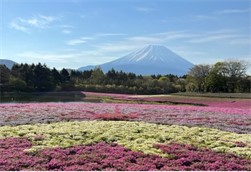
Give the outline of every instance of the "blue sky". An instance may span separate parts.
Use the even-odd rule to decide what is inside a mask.
[[[149,44],[160,44],[165,46],[184,58],[195,64],[210,64],[228,59],[250,60],[251,56],[251,26],[250,22],[251,18],[251,0],[0,0],[1,10],[1,16],[0,20],[1,24],[0,55],[0,59],[10,59],[19,63],[23,62],[30,63],[46,63],[50,68],[55,67],[59,69],[64,67],[76,69],[82,66],[91,65],[96,65],[116,59],[133,51],[144,47]]]

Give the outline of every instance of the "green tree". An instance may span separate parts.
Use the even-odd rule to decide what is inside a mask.
[[[36,80],[34,72],[35,67],[34,63],[33,65],[24,64],[21,68],[20,71],[22,78],[26,83],[28,88],[29,88],[30,91],[33,91],[34,89],[34,84],[36,81]]]
[[[239,61],[227,61],[223,62],[217,62],[212,68],[212,69],[209,74],[206,78],[207,85],[209,89],[209,91],[214,92],[242,92],[243,90],[247,90],[246,87],[247,86],[243,87],[243,85],[247,85],[248,81],[244,78],[246,78],[246,72],[247,66],[245,62]]]
[[[237,89],[239,86],[240,80],[242,80],[242,78],[246,77],[247,63],[246,63],[243,61],[239,61],[229,60],[231,61],[226,61],[223,63],[226,71],[226,73],[229,78],[227,82],[227,85],[229,92],[234,92],[239,90]]]
[[[55,84],[54,86],[50,70],[44,63],[44,65],[40,65],[42,64],[40,63],[36,65],[34,69],[34,73],[35,79],[34,88],[35,86],[36,91],[50,91],[54,89],[55,88]]]
[[[167,93],[174,92],[174,88],[172,84],[172,83],[169,78],[165,76],[161,76],[158,80],[158,82],[162,91],[162,93]]]
[[[237,92],[243,92],[250,93],[251,91],[251,78],[250,76],[248,77],[244,77],[239,80],[238,81],[236,89]]]
[[[192,67],[188,73],[188,78],[187,76],[188,82],[189,84],[189,82],[193,82],[193,83],[196,87],[197,91],[201,92],[205,92],[207,91],[206,78],[208,75],[210,71],[210,65],[194,65],[196,66]]]
[[[224,63],[220,62],[217,62],[212,68],[211,70],[206,78],[206,80],[207,86],[210,92],[226,92],[227,90],[226,83],[227,79],[225,66]]]
[[[61,76],[58,70],[54,68],[51,70],[52,79],[54,83],[54,85],[59,85],[61,81]]]
[[[90,82],[93,84],[102,84],[105,79],[105,76],[103,72],[100,67],[96,67],[93,71],[90,78]]]
[[[34,84],[36,81],[35,75],[34,74],[34,70],[35,66],[33,63],[32,65],[24,64],[20,63],[22,64],[16,64],[12,67],[11,71],[11,75],[16,78],[18,78],[25,81],[25,82],[27,86],[29,91],[34,91],[34,86],[35,88]]]
[[[25,81],[19,78],[12,78],[10,79],[10,83],[9,85],[11,89],[11,91],[13,91],[22,92],[27,91],[27,85]]]
[[[0,84],[2,85],[8,83],[10,79],[10,70],[4,65],[0,65]]]
[[[61,83],[66,83],[70,82],[70,75],[68,71],[64,68],[60,71],[61,81]]]
[[[184,78],[180,78],[176,80],[178,81],[175,82],[175,87],[177,91],[184,92],[186,91],[186,80]]]

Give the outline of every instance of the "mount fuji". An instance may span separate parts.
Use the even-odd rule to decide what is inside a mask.
[[[99,65],[97,65],[105,72],[113,68],[113,69],[118,71],[122,70],[124,72],[132,72],[139,75],[139,74],[144,75],[161,74],[163,75],[168,74],[172,74],[176,75],[181,76],[187,73],[190,68],[193,67],[193,64],[176,54],[164,46],[158,45],[148,45],[142,49],[131,53],[116,60],[106,63]],[[77,70],[81,71],[93,69],[98,66],[86,66],[87,67],[82,67]]]

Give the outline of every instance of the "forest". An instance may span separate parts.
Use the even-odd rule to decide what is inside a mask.
[[[98,67],[92,70],[80,71],[62,68],[63,70],[51,69],[44,64],[39,63],[37,64],[15,64],[10,70],[4,65],[0,65],[0,88],[1,92],[39,92],[62,91],[88,91],[99,92],[116,93],[139,94],[162,94],[180,92],[218,92],[231,93],[250,92],[251,76],[247,76],[247,67],[246,63],[239,61],[225,61],[223,62],[218,62],[213,65],[195,65],[185,76],[178,76],[170,74],[164,75],[151,75],[147,76],[137,75],[133,73],[126,73],[122,71],[116,71],[112,69],[105,73]]]

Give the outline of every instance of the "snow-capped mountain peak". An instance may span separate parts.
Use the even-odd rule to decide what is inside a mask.
[[[135,51],[125,56],[114,61],[114,62],[119,63],[125,64],[125,63],[129,64],[140,63],[174,63],[178,61],[185,61],[185,59],[184,59],[173,52],[164,46],[160,45],[148,45],[142,49]]]
[[[184,75],[193,65],[193,64],[176,54],[164,46],[160,45],[149,45],[139,50],[133,52],[116,60],[100,65],[101,68],[106,72],[112,68],[116,70],[121,70],[127,72],[133,72],[133,73],[145,75],[146,74],[169,74]],[[80,70],[84,70],[86,68],[80,68]]]
[[[154,61],[158,60],[163,61],[163,62],[167,60],[166,56],[167,57],[170,56],[174,56],[175,54],[170,51],[170,50],[163,46],[157,45],[149,45],[142,49],[143,54],[142,54],[141,58],[138,58],[138,61],[146,59],[144,60],[156,60]]]

